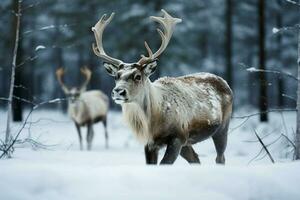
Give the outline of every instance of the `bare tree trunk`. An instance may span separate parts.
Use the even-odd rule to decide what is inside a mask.
[[[23,111],[23,102],[17,98],[13,98],[12,101],[12,117],[13,121],[19,122],[23,120],[23,115],[22,117]],[[14,85],[19,86],[19,85],[23,85],[23,80],[22,82],[23,75],[22,68],[20,68],[15,71]],[[22,52],[22,48],[21,43],[22,45],[22,40],[23,39],[19,38],[18,45],[16,61],[16,66],[20,63],[21,63]],[[21,18],[19,19],[15,18],[13,21],[13,31],[15,34],[18,27],[20,31],[22,25]],[[16,97],[23,98],[23,89],[20,87],[15,87],[13,93],[13,97]],[[13,0],[13,6],[16,14],[18,12],[19,0]],[[14,41],[17,36],[13,34],[12,35],[12,41]],[[18,23],[17,20],[21,20]],[[16,24],[19,23],[19,25]]]
[[[298,80],[297,97],[297,127],[296,131],[295,146],[296,146],[295,153],[295,159],[298,160],[300,159],[300,30],[298,30],[298,58],[297,62],[298,66]],[[300,17],[298,16],[299,17],[299,21],[300,21]],[[300,0],[299,0],[299,4],[300,2]]]
[[[23,77],[24,79],[22,80],[32,80],[30,81],[23,81],[23,83],[22,84],[28,89],[25,96],[24,91],[23,89],[23,97],[33,102],[36,94],[35,92],[35,88],[38,84],[35,85],[37,77],[36,72],[35,73],[37,65],[36,59],[34,59],[26,63],[25,67],[23,67],[24,71]],[[24,20],[24,16],[22,16],[21,26],[21,30],[23,29],[22,27],[25,27],[24,22],[29,24],[30,30],[34,30],[38,27],[36,27],[37,19],[37,12],[33,11],[28,18],[26,16],[27,21]],[[35,48],[37,45],[37,38],[33,36],[31,36],[29,42],[29,46],[31,47],[29,50],[30,56],[31,58],[35,58],[37,56],[37,52],[36,52]],[[25,5],[27,4],[23,3],[23,7],[27,6]],[[19,42],[22,44],[22,41]]]
[[[12,100],[12,107],[13,121],[17,122],[21,122],[23,119],[23,103],[20,99],[14,98]],[[24,75],[21,70],[23,70],[20,68],[16,70],[15,75],[15,81],[14,85],[19,86],[24,86],[23,81],[22,82],[23,78]],[[20,87],[16,87],[13,92],[13,96],[15,97],[24,98],[23,95],[23,89]],[[18,53],[18,57],[20,57],[21,51],[19,47]],[[18,63],[19,58],[17,58],[17,62],[15,63]],[[19,44],[21,43],[19,40]]]
[[[232,90],[233,88],[233,77],[232,72],[233,74],[232,67],[232,0],[226,0],[226,40],[225,44],[226,54],[226,78],[228,83],[231,88]]]
[[[284,95],[283,97],[285,87],[284,84],[284,80],[282,75],[278,75],[277,79],[278,85],[278,106],[279,108],[283,108],[284,106]]]
[[[259,24],[259,69],[261,70],[265,70],[265,0],[258,0],[258,12],[259,18],[258,16]],[[267,87],[266,74],[263,72],[259,72],[260,89],[259,106],[261,114],[260,117],[260,121],[264,122],[268,121],[268,111],[267,113],[268,108],[267,93]]]
[[[64,65],[64,49],[61,47],[56,47],[52,49],[52,57],[55,62],[54,61],[55,66],[53,68],[53,73],[52,71],[53,76],[55,76],[55,72],[58,68],[62,67],[66,67]],[[60,23],[61,23],[59,15],[56,15],[54,19],[55,30],[53,34],[53,40],[50,42],[54,43],[58,43],[60,41],[56,38],[60,38],[61,34],[59,27]],[[54,98],[58,96],[60,97],[65,95],[64,94],[63,91],[60,89],[59,84],[56,84],[57,87],[56,88],[51,96],[51,98]],[[65,101],[60,102],[62,103],[57,104],[57,108],[63,112],[65,113],[67,109],[67,102]],[[39,81],[38,79],[38,83],[40,83]]]
[[[11,138],[11,127],[10,127],[12,111],[12,104],[14,88],[15,80],[15,76],[16,62],[19,44],[19,40],[20,24],[21,12],[21,8],[22,0],[18,0],[17,4],[18,3],[16,15],[16,31],[15,35],[16,35],[15,39],[15,43],[14,47],[13,56],[11,76],[10,88],[8,100],[7,117],[6,135],[5,139],[5,143],[8,144]]]
[[[278,107],[280,108],[284,106],[284,99],[283,95],[285,87],[284,84],[284,78],[280,73],[277,77],[278,89],[278,96],[277,94],[278,100]],[[282,48],[282,34],[278,34],[277,37],[277,52],[276,50],[277,58],[277,62],[279,67],[282,68],[283,66],[283,59],[281,50]],[[276,27],[282,27],[282,15],[283,13],[281,12],[282,2],[281,0],[277,0],[278,8],[277,7],[276,22]]]
[[[63,49],[60,47],[56,47],[52,49],[52,57],[55,62],[54,61],[55,66],[53,68],[53,76],[55,76],[55,70],[61,67],[66,67],[64,66],[63,53]],[[59,40],[56,39],[59,38],[61,34],[59,28],[60,21],[59,16],[55,16],[54,20],[55,30],[53,34],[53,38],[51,42],[53,43],[57,43]],[[55,97],[60,96],[64,93],[62,91],[59,87],[55,89],[53,95],[52,93],[52,97]],[[61,106],[59,103],[58,106]],[[57,85],[58,87],[58,84]]]
[[[253,93],[253,92],[256,86],[256,78],[255,74],[251,73],[248,73],[248,85],[247,83],[248,87],[248,101],[249,105],[254,106],[256,106],[257,102],[256,104],[255,99]]]

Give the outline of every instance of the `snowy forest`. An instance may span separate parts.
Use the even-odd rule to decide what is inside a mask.
[[[300,179],[300,112],[300,52],[300,0],[188,0],[1,0],[0,7],[0,199],[10,200],[25,199],[183,199],[282,199],[293,200],[300,199],[299,183]]]

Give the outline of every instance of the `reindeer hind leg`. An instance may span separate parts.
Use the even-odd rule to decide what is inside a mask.
[[[75,124],[77,130],[79,141],[80,146],[80,150],[83,150],[82,139],[81,131],[80,126],[79,124],[75,123]]]
[[[104,118],[103,123],[105,134],[105,148],[108,149],[109,147],[109,140],[108,142],[109,138],[107,130],[107,122],[106,118]]]
[[[87,142],[87,150],[89,150],[90,152],[92,145],[92,141],[94,132],[93,134],[93,128],[91,123],[90,122],[87,126],[87,134],[86,138]]]
[[[225,164],[225,158],[224,153],[226,149],[227,144],[227,140],[228,130],[229,123],[227,123],[225,127],[221,130],[219,131],[214,135],[212,137],[215,147],[217,153],[216,162],[218,164]]]
[[[94,131],[93,124],[91,124],[91,129],[90,127],[91,131],[90,140],[90,145],[92,149],[92,145],[94,137]]]

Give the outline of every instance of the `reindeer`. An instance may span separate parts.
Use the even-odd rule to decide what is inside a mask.
[[[155,71],[157,64],[157,60],[166,48],[172,35],[175,25],[182,20],[171,16],[164,10],[162,10],[164,17],[157,17],[151,16],[150,18],[161,25],[163,30],[157,29],[161,39],[161,45],[157,51],[153,53],[146,41],[145,46],[149,56],[142,55],[140,61],[133,63],[126,63],[120,60],[107,55],[104,50],[102,40],[103,31],[113,18],[114,14],[113,12],[108,19],[104,14],[96,25],[91,29],[94,33],[97,45],[93,44],[93,50],[96,55],[104,60],[104,66],[109,74],[115,78],[116,85],[112,92],[112,97],[115,102],[121,105],[124,118],[133,131],[135,135],[144,145],[145,156],[147,164],[157,164],[158,158],[158,152],[162,147],[166,146],[166,150],[160,164],[173,164],[179,154],[190,163],[200,163],[197,153],[193,149],[192,145],[208,138],[212,137],[217,152],[216,163],[226,164],[224,154],[227,143],[227,133],[232,111],[233,96],[230,88],[224,79],[215,75],[208,73],[199,73],[178,77],[163,77],[151,83],[149,76]]]
[[[108,98],[104,93],[99,90],[94,90],[86,91],[86,87],[90,81],[91,75],[91,71],[86,67],[80,69],[82,74],[87,78],[82,85],[78,88],[74,87],[70,89],[64,84],[62,78],[65,73],[64,69],[62,68],[57,69],[56,73],[57,79],[61,86],[61,87],[68,99],[68,114],[75,124],[78,134],[80,146],[80,150],[84,149],[83,148],[82,142],[81,127],[87,126],[87,134],[86,138],[87,142],[87,149],[91,150],[92,146],[92,142],[94,135],[93,124],[102,121],[104,126],[105,134],[105,145],[108,149],[108,143],[107,120],[107,114],[109,106],[109,102]]]

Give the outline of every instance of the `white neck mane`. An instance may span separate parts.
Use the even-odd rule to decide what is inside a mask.
[[[138,101],[131,103],[126,103],[122,105],[123,116],[125,121],[130,127],[133,131],[137,138],[137,139],[143,143],[145,143],[151,140],[152,138],[149,128],[151,116],[154,110],[158,109],[158,105],[159,101],[158,102],[159,95],[155,93],[158,93],[157,88],[153,87],[153,86],[149,79],[145,84],[144,93],[140,98]]]

